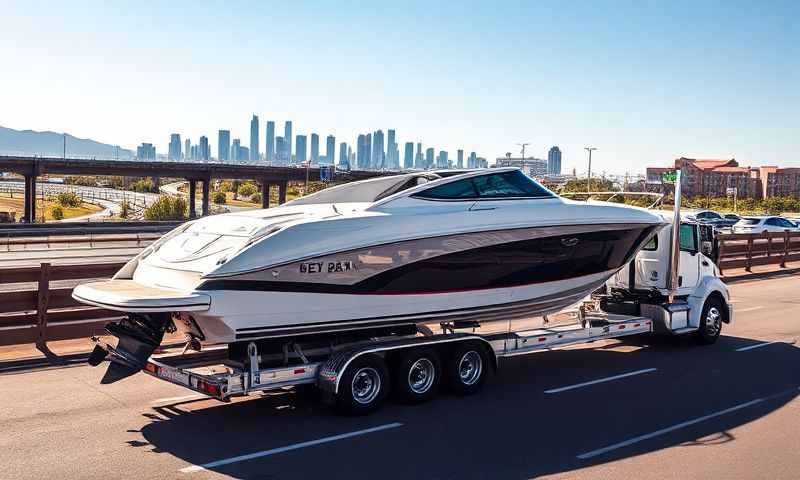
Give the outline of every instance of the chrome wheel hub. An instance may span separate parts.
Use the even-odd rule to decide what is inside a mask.
[[[479,353],[475,351],[467,351],[461,358],[459,362],[459,373],[462,383],[466,385],[472,385],[478,381],[481,376],[482,370],[482,359]]]
[[[408,374],[408,384],[411,391],[418,394],[422,394],[428,391],[433,384],[435,377],[435,369],[433,363],[427,358],[420,358],[412,364]]]
[[[720,311],[716,306],[709,308],[705,320],[707,333],[711,336],[715,336],[720,331],[721,327],[722,316]]]
[[[380,376],[374,368],[370,367],[363,367],[357,371],[353,378],[351,385],[352,394],[355,401],[361,404],[368,404],[375,400],[380,391],[381,385],[381,381]]]

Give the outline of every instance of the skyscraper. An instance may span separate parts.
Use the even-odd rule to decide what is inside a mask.
[[[437,167],[440,168],[449,168],[448,153],[447,151],[440,151],[439,153]]]
[[[142,143],[141,146],[137,147],[137,158],[140,160],[155,160],[156,156],[156,149],[154,145],[150,143]]]
[[[198,155],[200,160],[207,162],[210,158],[210,148],[207,136],[201,136],[199,142],[199,150]]]
[[[422,145],[421,143],[417,143],[417,151],[414,162],[414,168],[419,169],[424,169],[424,163],[422,149]]]
[[[253,115],[251,120],[250,129],[250,162],[256,162],[260,159],[259,144],[259,120],[257,116]]]
[[[356,168],[360,170],[365,169],[366,151],[366,136],[363,134],[359,134],[357,138],[357,147]]]
[[[549,151],[548,155],[547,166],[547,173],[553,175],[561,175],[561,162],[562,152],[558,146],[553,146]]]
[[[434,148],[428,148],[426,151],[426,155],[424,168],[429,169],[433,167],[434,165]]]
[[[188,161],[191,157],[190,158],[191,143],[189,138],[186,138],[184,142],[184,159]]]
[[[281,165],[285,165],[287,163],[286,159],[287,149],[284,141],[284,137],[276,137],[276,162]]]
[[[292,121],[285,121],[285,133],[283,138],[284,140],[285,153],[284,164],[291,163],[292,161],[292,145],[291,147],[293,137],[292,136]]]
[[[372,133],[367,133],[365,139],[365,160],[364,169],[370,169],[372,165]]]
[[[384,168],[395,169],[399,167],[395,154],[397,149],[395,138],[395,130],[390,128],[387,132],[387,147],[385,163]]]
[[[341,142],[339,148],[339,167],[346,170],[350,169],[348,156],[347,153],[347,145],[345,142]]]
[[[403,167],[406,169],[410,169],[414,168],[414,146],[413,142],[406,142],[405,145],[404,160]]]
[[[241,161],[240,160],[239,156],[240,144],[240,139],[236,138],[238,139],[234,139],[230,150],[230,159],[235,162]]]
[[[306,147],[307,141],[307,137],[304,135],[298,135],[295,137],[296,141],[296,160],[299,164],[306,161],[306,153],[307,149]]]
[[[275,161],[275,121],[267,121],[266,124],[266,161],[269,163]]]
[[[462,149],[458,149],[457,152],[457,168],[460,169],[464,168],[464,150]]]
[[[221,162],[228,161],[230,158],[230,131],[226,130],[218,130],[218,160]]]
[[[372,151],[371,168],[377,170],[385,168],[384,159],[385,159],[384,142],[384,135],[381,129],[374,132],[372,139]]]
[[[332,135],[328,135],[326,138],[326,153],[325,157],[326,157],[325,163],[331,165],[335,164],[335,137]]]
[[[478,168],[477,165],[477,159],[475,151],[471,152],[468,158],[467,166],[471,169]]]
[[[310,159],[311,163],[315,165],[319,163],[319,135],[312,132],[310,142]]]
[[[174,161],[181,160],[181,139],[180,134],[174,133],[170,137],[170,141],[168,151],[168,159]]]

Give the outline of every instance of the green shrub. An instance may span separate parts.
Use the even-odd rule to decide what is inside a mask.
[[[225,193],[234,191],[233,190],[233,186],[231,182],[229,181],[223,181],[219,183],[218,187],[218,191]]]
[[[120,213],[120,217],[124,219],[128,218],[130,214],[130,205],[128,201],[123,201],[120,205],[121,208]]]
[[[166,195],[162,195],[151,205],[145,209],[144,214],[145,220],[157,221],[174,220],[184,220],[187,214],[188,208],[187,200],[182,197],[174,197]]]
[[[262,200],[262,197],[260,193],[255,193],[250,197],[250,201],[253,203],[260,204]]]
[[[132,190],[138,192],[148,192],[155,193],[157,190],[155,183],[151,178],[144,178],[134,182],[132,186]]]
[[[258,192],[258,190],[254,184],[250,183],[246,183],[239,186],[238,190],[238,194],[240,197],[249,198],[254,194]]]
[[[76,193],[72,192],[62,192],[56,195],[56,202],[62,207],[79,207],[82,202],[80,197]]]
[[[64,212],[62,207],[58,205],[55,205],[51,207],[50,211],[51,215],[54,220],[63,220],[64,218]]]
[[[222,205],[226,203],[226,194],[222,191],[217,191],[213,193],[212,197],[212,201],[213,203],[218,205]]]

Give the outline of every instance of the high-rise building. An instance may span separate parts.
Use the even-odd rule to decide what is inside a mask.
[[[372,140],[372,155],[371,168],[377,170],[385,168],[384,134],[381,129],[374,132]]]
[[[561,175],[561,162],[562,152],[558,146],[554,146],[548,151],[547,168],[547,173],[551,175]]]
[[[346,170],[350,170],[348,154],[347,151],[348,148],[346,143],[342,142],[339,146],[339,157],[338,164],[339,162],[339,167]]]
[[[170,141],[168,151],[168,159],[174,161],[180,160],[182,155],[181,154],[181,139],[180,134],[174,133],[170,135]]]
[[[433,167],[434,165],[434,158],[435,152],[434,148],[428,148],[426,151],[426,155],[424,168],[429,169]]]
[[[275,161],[275,121],[266,121],[266,144],[265,148],[266,152],[266,161],[270,163]]]
[[[437,168],[449,168],[448,156],[448,152],[446,151],[440,151],[438,157]]]
[[[396,169],[399,168],[399,162],[398,162],[395,154],[397,149],[395,134],[395,130],[390,128],[387,132],[387,147],[385,163],[384,168]]]
[[[240,147],[239,150],[239,156],[242,160],[243,161],[248,161],[250,157],[250,152],[249,148],[245,147]]]
[[[370,169],[373,163],[372,148],[372,133],[367,133],[365,139],[365,160],[364,169]]]
[[[307,147],[306,149],[307,141],[307,137],[304,135],[298,135],[295,137],[296,141],[296,160],[299,164],[306,161],[306,157]]]
[[[357,138],[357,149],[356,168],[360,170],[365,170],[366,150],[366,136],[363,134],[359,134]]]
[[[184,159],[188,161],[191,157],[190,155],[191,143],[189,138],[186,138],[184,142]]]
[[[137,147],[137,158],[140,160],[156,160],[156,149],[154,145],[150,143],[143,143]]]
[[[259,120],[255,113],[252,117],[250,125],[250,150],[249,148],[250,160],[252,162],[256,162],[260,159],[259,142]]]
[[[315,165],[319,163],[319,135],[312,132],[310,140],[310,159],[311,163]]]
[[[218,130],[218,160],[221,162],[228,161],[230,158],[230,131],[226,130]]]
[[[276,153],[275,151],[276,158],[276,162],[281,165],[285,165],[287,162],[286,157],[287,153],[287,149],[285,144],[284,137],[276,137]]]
[[[203,161],[209,161],[210,157],[210,147],[207,136],[201,136],[199,142],[199,159]]]
[[[285,151],[284,158],[284,165],[292,162],[292,125],[292,121],[287,121],[285,122],[284,145]]]
[[[414,168],[414,146],[413,142],[406,142],[405,145],[404,160],[403,167],[406,169],[410,169]]]
[[[325,163],[332,165],[335,163],[335,137],[332,135],[328,135],[326,138],[326,148]]]
[[[457,168],[460,169],[464,168],[464,150],[462,149],[458,149],[457,152]]]
[[[236,138],[238,139],[234,139],[230,148],[230,160],[234,162],[236,162],[240,161],[239,155],[240,145],[240,139]]]
[[[421,143],[417,143],[417,148],[414,163],[414,168],[417,169],[424,169],[424,159],[422,151],[422,145]]]

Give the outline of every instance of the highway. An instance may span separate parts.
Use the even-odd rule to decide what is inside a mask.
[[[428,404],[413,406],[389,404],[373,416],[352,418],[336,417],[328,408],[291,390],[245,398],[224,404],[142,374],[112,385],[98,384],[104,369],[81,366],[35,370],[0,368],[0,479],[85,478],[195,479],[240,478],[459,479],[472,478],[511,479],[532,478],[741,479],[758,478],[787,479],[800,477],[800,368],[800,353],[795,342],[800,334],[800,276],[781,276],[769,279],[742,281],[731,286],[737,313],[734,325],[727,326],[716,345],[702,347],[682,338],[634,337],[507,359],[479,394],[463,398],[443,394]]]

